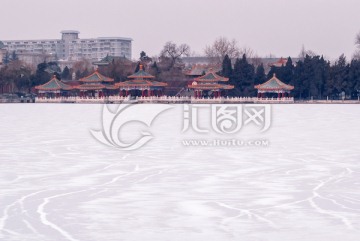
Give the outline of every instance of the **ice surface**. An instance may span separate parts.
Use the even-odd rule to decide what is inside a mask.
[[[234,240],[255,241],[296,240],[319,241],[360,241],[360,109],[358,105],[272,105],[272,126],[267,132],[261,133],[257,130],[244,128],[235,137],[239,139],[265,139],[270,141],[270,147],[184,147],[181,140],[193,138],[209,139],[222,137],[216,134],[197,134],[191,131],[182,134],[182,106],[177,106],[159,116],[150,130],[155,138],[144,147],[135,151],[124,151],[102,145],[91,136],[90,129],[101,129],[101,105],[26,104],[18,105],[0,105],[0,241],[139,241],[143,240],[170,241],[215,241]],[[136,131],[144,126],[130,128],[123,136],[137,136]]]

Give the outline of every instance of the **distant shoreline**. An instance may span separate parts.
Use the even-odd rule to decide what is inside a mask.
[[[205,101],[207,102],[198,101],[192,102],[194,101],[165,101],[161,102],[155,101],[126,101],[118,102],[104,101],[84,102],[78,103],[80,102],[43,102],[23,101],[25,102],[17,101],[12,101],[0,100],[0,104],[296,104],[307,104],[311,105],[318,104],[326,105],[341,104],[360,104],[360,100],[301,100],[296,100],[292,102],[272,101],[259,101],[255,102],[251,101],[234,102],[224,101]]]

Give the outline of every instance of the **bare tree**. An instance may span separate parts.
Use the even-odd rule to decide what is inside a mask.
[[[92,71],[93,68],[91,63],[90,61],[86,59],[83,59],[78,61],[73,64],[72,69],[73,73],[76,73],[76,78],[80,78],[85,76],[82,76],[87,74],[87,72]]]
[[[231,40],[231,41],[224,37],[219,37],[221,38],[216,39],[214,43],[211,45],[206,47],[204,51],[206,56],[210,59],[212,63],[218,64],[222,63],[223,60],[226,55],[228,55],[230,59],[237,58],[241,56],[241,51],[235,39]]]
[[[360,32],[359,32],[356,37],[355,39],[355,43],[360,49]]]
[[[255,66],[256,67],[257,67],[263,63],[262,59],[256,54],[254,54],[249,60],[249,62]]]
[[[303,45],[301,50],[298,56],[300,60],[304,60],[307,55],[312,57],[317,55],[314,51],[310,50],[306,50],[304,46],[305,45]]]
[[[359,32],[356,37],[355,40],[355,44],[357,47],[358,48],[355,52],[353,56],[354,59],[359,59],[360,61],[360,32]]]
[[[354,53],[353,58],[354,59],[360,60],[360,50],[358,50]]]
[[[249,47],[242,47],[240,50],[240,56],[244,55],[245,54],[248,59],[250,59],[256,57],[256,55],[254,51],[254,50]]]
[[[247,47],[242,47],[240,50],[240,56],[241,56],[245,55],[248,60],[248,62],[252,64],[256,67],[262,63],[262,61],[260,57],[256,54],[254,50],[249,47],[245,46]]]
[[[182,44],[178,46],[174,43],[170,41],[165,44],[161,52],[160,57],[163,61],[168,60],[169,60],[168,70],[172,69],[176,64],[181,63],[181,57],[190,55],[190,49],[189,45],[185,44]]]

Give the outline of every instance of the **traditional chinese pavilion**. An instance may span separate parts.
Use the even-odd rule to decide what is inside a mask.
[[[212,70],[211,70],[206,74],[204,75],[194,79],[191,84],[188,85],[188,88],[193,90],[194,92],[195,98],[199,98],[204,97],[205,91],[207,95],[212,95],[216,98],[221,97],[221,91],[226,90],[232,89],[235,87],[232,85],[227,85],[220,83],[229,81],[229,79],[218,75]]]
[[[73,87],[64,83],[56,78],[56,76],[54,75],[51,80],[46,83],[42,85],[37,86],[34,88],[38,91],[39,97],[58,97],[62,96],[67,95],[69,91],[73,89]]]
[[[120,90],[120,95],[122,96],[126,96],[130,95],[135,96],[143,96],[141,97],[150,96],[161,96],[163,92],[164,87],[167,86],[167,83],[155,81],[155,76],[150,75],[149,73],[145,72],[142,65],[140,65],[139,71],[132,75],[128,76],[129,80],[122,82],[116,84],[116,85]]]
[[[288,85],[279,80],[276,76],[276,74],[274,74],[272,78],[264,83],[262,84],[256,85],[255,87],[258,91],[258,98],[264,98],[266,94],[277,94],[278,99],[279,98],[286,97],[290,97],[290,91],[294,89],[294,86]]]
[[[97,69],[95,72],[90,75],[79,80],[82,84],[74,87],[80,91],[80,97],[85,97],[83,96],[92,97],[100,97],[107,96],[111,94],[117,90],[116,86],[113,85],[114,79],[105,76],[101,74],[100,74]]]

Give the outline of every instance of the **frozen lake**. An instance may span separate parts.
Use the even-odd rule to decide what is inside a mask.
[[[138,150],[126,151],[106,146],[95,140],[90,133],[90,129],[101,129],[102,105],[46,104],[1,104],[0,112],[0,241],[7,241],[164,241],[219,241],[232,240],[255,241],[276,241],[281,240],[298,241],[359,241],[360,232],[360,105],[273,105],[271,126],[268,131],[262,133],[256,128],[243,127],[235,137],[242,140],[269,140],[269,147],[183,146],[184,139],[207,139],[222,138],[218,133],[198,134],[190,130],[182,134],[183,118],[182,105],[177,106],[165,112],[155,120],[151,129],[154,139]],[[135,126],[131,126],[123,136],[131,139],[138,135]],[[206,118],[201,121],[202,126],[207,125]]]

